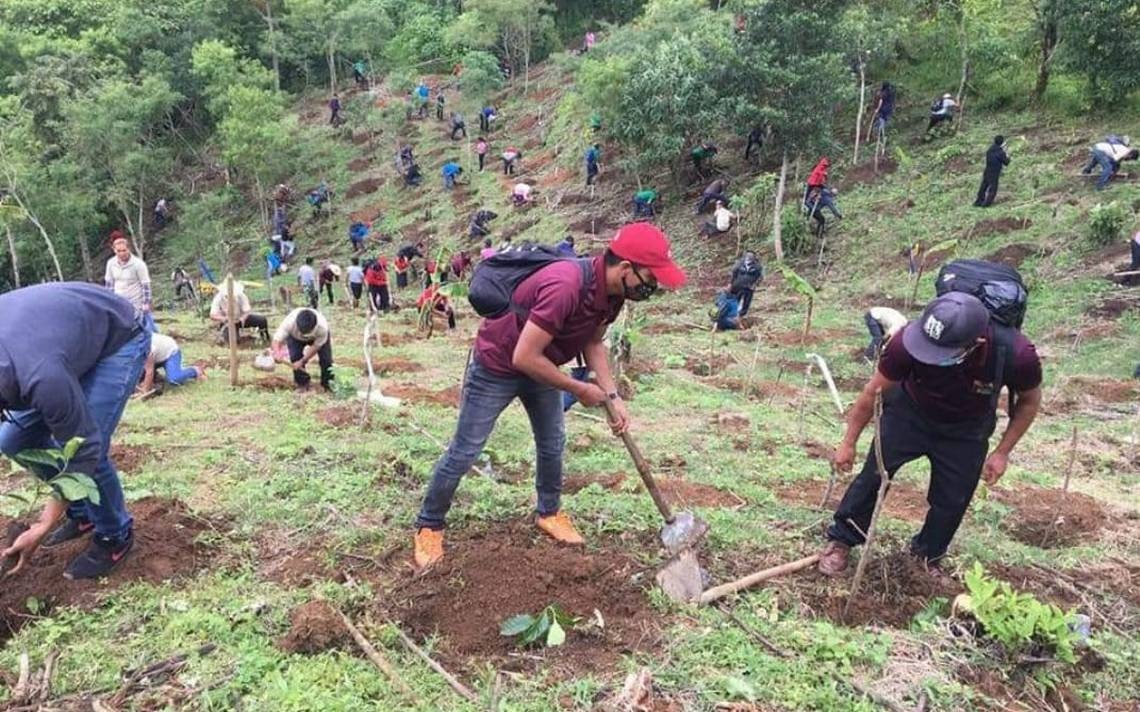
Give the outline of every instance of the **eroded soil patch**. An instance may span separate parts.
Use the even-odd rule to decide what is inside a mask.
[[[41,547],[18,576],[7,579],[0,589],[0,640],[5,639],[34,618],[26,605],[31,598],[39,601],[40,616],[60,606],[94,607],[109,593],[126,584],[138,581],[157,583],[196,571],[204,562],[206,548],[194,542],[197,536],[211,527],[206,520],[193,516],[180,501],[149,497],[127,504],[134,519],[134,547],[111,575],[101,582],[67,580],[62,576],[66,566],[88,546],[90,538],[82,537],[52,548]],[[14,521],[2,521],[0,528],[8,532]]]
[[[1084,541],[1094,540],[1096,536],[1110,521],[1109,515],[1099,501],[1085,494],[1070,491],[1063,497],[1060,489],[1049,489],[1020,485],[1015,489],[993,489],[990,495],[997,501],[1013,508],[1015,512],[1007,517],[1005,524],[1014,538],[1027,544],[1047,548],[1071,546]]]
[[[350,635],[337,613],[326,600],[314,600],[298,606],[290,611],[290,628],[287,634],[277,641],[277,647],[290,653],[316,654],[330,649],[344,647],[350,642]]]
[[[384,386],[383,391],[385,395],[395,397],[416,403],[442,405],[450,407],[458,407],[460,398],[460,386],[453,386],[436,391],[413,384],[404,383]]]
[[[728,507],[741,506],[747,503],[741,497],[713,486],[674,478],[657,478],[657,485],[666,498],[675,508],[682,509],[689,506],[704,507]]]
[[[596,483],[604,489],[612,491],[620,487],[626,479],[625,473],[618,472],[608,475],[573,475],[564,477],[562,488],[563,494],[574,494],[592,484]]]
[[[132,474],[139,471],[143,463],[152,457],[152,448],[142,445],[127,445],[119,443],[113,443],[110,450],[110,458],[119,472],[127,474]]]
[[[884,158],[879,160],[877,172],[873,160],[865,162],[857,166],[852,167],[846,170],[842,177],[836,184],[842,193],[855,186],[878,182],[882,177],[894,173],[897,169],[897,162],[889,158]]]
[[[469,669],[490,658],[498,660],[500,669],[527,669],[540,665],[558,675],[610,671],[624,654],[656,648],[658,615],[652,610],[642,585],[631,578],[644,569],[621,551],[602,543],[601,550],[559,546],[538,532],[528,521],[503,522],[489,529],[449,537],[446,556],[441,563],[418,578],[409,572],[392,582],[392,590],[378,599],[415,639],[440,634],[440,653],[446,662]],[[551,603],[587,621],[597,608],[605,620],[605,630],[568,631],[566,643],[560,647],[530,650],[528,657],[511,656],[517,647],[498,632],[503,620],[521,613],[536,614]]]
[[[1032,225],[1032,220],[1025,218],[1006,217],[998,219],[986,219],[976,222],[972,229],[971,234],[974,236],[984,236],[994,234],[1006,234],[1010,232],[1026,229]]]
[[[351,199],[358,196],[372,193],[377,191],[382,186],[383,182],[380,178],[368,178],[352,184],[345,194],[345,199]]]
[[[887,516],[907,521],[918,522],[923,520],[928,508],[925,491],[906,481],[896,480],[890,486],[883,513]],[[828,481],[820,479],[795,482],[775,488],[775,495],[780,501],[818,509]],[[827,503],[823,506],[824,510],[833,511],[838,505],[849,483],[849,478],[837,482]]]
[[[280,376],[271,376],[255,379],[251,384],[258,389],[269,391],[295,390],[295,385],[291,379]]]
[[[1004,247],[985,257],[985,259],[990,261],[1004,264],[1015,268],[1019,268],[1026,258],[1039,252],[1037,246],[1025,243],[1016,243]]]

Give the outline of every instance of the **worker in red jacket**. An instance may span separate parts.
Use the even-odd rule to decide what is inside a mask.
[[[385,257],[380,256],[366,267],[364,274],[365,283],[368,287],[371,307],[376,311],[388,312],[390,308],[390,296],[388,284],[388,264]]]

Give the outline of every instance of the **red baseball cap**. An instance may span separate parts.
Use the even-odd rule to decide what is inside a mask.
[[[684,285],[686,277],[682,269],[674,262],[670,243],[664,233],[653,224],[646,222],[636,222],[621,228],[609,244],[609,249],[620,258],[649,269],[659,284],[669,289],[675,289]]]

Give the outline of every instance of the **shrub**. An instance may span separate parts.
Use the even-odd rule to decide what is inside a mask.
[[[1124,209],[1115,201],[1106,205],[1099,203],[1090,210],[1089,221],[1089,240],[1096,247],[1103,247],[1114,243],[1122,239],[1127,218]]]
[[[781,236],[784,250],[787,256],[792,257],[804,256],[812,253],[814,248],[814,239],[809,231],[802,211],[798,209],[798,204],[789,203],[784,209],[781,216],[782,228]]]

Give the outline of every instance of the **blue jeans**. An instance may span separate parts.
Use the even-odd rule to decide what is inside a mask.
[[[655,217],[655,210],[652,203],[635,198],[633,202],[634,206],[634,218],[645,217]]]
[[[157,364],[164,369],[167,383],[177,386],[181,385],[191,380],[196,380],[198,376],[198,372],[194,367],[187,368],[183,368],[181,362],[182,356],[180,350],[176,350],[163,364]]]
[[[97,506],[86,500],[69,504],[67,515],[71,520],[93,522],[96,536],[121,540],[132,528],[133,520],[128,512],[118,474],[108,455],[111,439],[128,401],[140,379],[150,347],[151,333],[143,329],[115,353],[102,359],[78,379],[89,411],[102,436],[102,449],[99,462],[91,476],[99,489],[101,501]],[[33,410],[10,412],[10,421],[0,425],[0,451],[9,458],[28,448],[60,448],[40,414]],[[43,480],[58,474],[55,470],[33,467],[34,473]]]
[[[144,326],[150,333],[159,333],[159,331],[153,317],[153,313],[150,311],[145,311],[141,313],[141,317]]]
[[[451,175],[444,175],[444,188],[449,190],[454,188],[455,182],[455,176]]]
[[[1096,190],[1102,190],[1107,184],[1116,172],[1118,167],[1111,157],[1101,151],[1093,150],[1090,155],[1090,160],[1082,170],[1082,174],[1090,174],[1094,166],[1098,166],[1102,169],[1096,185]]]
[[[460,480],[470,469],[483,449],[501,412],[517,397],[521,400],[531,424],[537,451],[536,482],[538,514],[544,516],[559,512],[562,483],[562,458],[565,441],[562,393],[557,389],[524,376],[502,376],[491,372],[476,360],[471,360],[466,373],[456,432],[443,456],[434,467],[430,484],[416,522],[417,528],[442,529],[445,525],[445,519]]]

